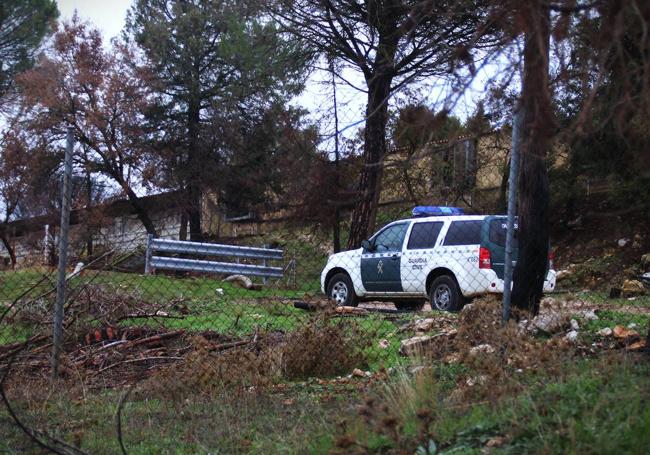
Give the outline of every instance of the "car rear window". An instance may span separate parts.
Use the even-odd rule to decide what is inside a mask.
[[[444,245],[452,246],[455,245],[476,245],[480,244],[480,234],[483,221],[481,220],[474,220],[470,221],[453,221],[450,226],[445,238]]]
[[[505,247],[506,243],[507,223],[506,219],[495,219],[490,222],[489,233],[489,240],[490,242],[502,247]],[[516,222],[515,227],[514,237],[513,248],[518,248],[517,234],[518,232]]]
[[[422,222],[420,223],[415,223],[412,228],[408,242],[407,249],[411,250],[416,249],[425,249],[434,247],[443,224],[443,222]]]

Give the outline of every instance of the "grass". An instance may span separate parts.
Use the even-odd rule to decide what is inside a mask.
[[[567,372],[561,377],[550,377],[543,374],[520,378],[522,391],[514,395],[508,395],[496,401],[491,399],[475,403],[469,402],[456,406],[446,403],[456,388],[455,384],[439,380],[440,368],[433,370],[432,376],[415,378],[400,373],[389,383],[386,390],[379,393],[378,398],[389,405],[389,412],[373,417],[372,423],[361,423],[353,432],[356,443],[377,452],[398,449],[427,454],[428,447],[436,447],[435,453],[484,453],[487,441],[498,439],[502,441],[496,452],[501,453],[596,453],[600,454],[619,453],[644,454],[650,445],[650,374],[650,365],[647,361],[635,362],[629,359],[619,359],[610,364],[604,359],[590,359],[567,366]],[[386,428],[387,415],[397,417],[395,437],[380,438],[391,431]],[[381,440],[381,447],[375,446]]]
[[[587,321],[583,328],[590,332],[594,332],[606,327],[613,328],[617,325],[628,326],[632,324],[636,324],[636,330],[643,334],[646,329],[650,328],[650,314],[643,314],[625,313],[607,310],[598,312],[599,319],[595,320]]]
[[[608,293],[597,291],[579,291],[571,294],[571,295],[579,300],[598,305],[604,305],[616,307],[617,306],[625,306],[650,308],[650,294],[642,296],[627,298],[610,298]]]
[[[280,288],[269,286],[257,291],[242,289],[232,284],[209,276],[193,277],[178,277],[167,275],[147,275],[113,272],[90,272],[86,275],[72,279],[69,294],[75,296],[89,283],[98,288],[101,295],[92,294],[107,301],[105,305],[112,306],[126,299],[135,299],[134,306],[143,306],[138,302],[146,302],[148,307],[157,308],[160,304],[168,314],[180,318],[127,318],[118,323],[123,327],[147,325],[171,330],[182,329],[189,331],[213,331],[236,338],[251,336],[256,330],[268,332],[291,332],[302,326],[311,318],[312,314],[293,307],[293,300],[310,300],[315,292],[313,288],[302,289]],[[399,363],[399,339],[395,336],[398,326],[422,315],[412,313],[393,318],[378,314],[373,314],[357,319],[370,344],[365,350],[373,370]],[[45,271],[37,268],[0,273],[0,279],[3,285],[1,293],[5,304],[10,303],[41,279]],[[26,340],[39,328],[21,319],[9,319],[0,325],[0,344],[19,342]],[[23,299],[27,301],[52,289],[51,280],[46,280]],[[76,322],[79,330],[100,325],[100,321],[91,319]],[[183,315],[177,310],[168,309],[170,302],[177,302],[184,307]],[[382,338],[389,341],[389,348],[381,348],[377,345]],[[47,305],[53,305],[54,293],[50,293]],[[49,323],[40,328],[49,327]],[[82,291],[81,298],[86,298]]]
[[[363,367],[379,373],[392,367],[393,373],[383,380],[323,378],[277,384],[269,392],[254,390],[173,396],[168,389],[148,389],[132,397],[124,407],[125,441],[129,453],[348,453],[356,450],[374,453],[483,453],[488,441],[500,441],[494,452],[506,453],[643,453],[650,444],[650,362],[630,357],[563,359],[561,374],[554,369],[535,368],[499,378],[485,396],[466,385],[466,379],[481,374],[468,364],[429,363],[425,374],[410,374],[411,361],[399,356],[400,341],[414,334],[397,330],[423,313],[389,315],[373,313],[349,320],[336,319],[345,326],[357,327],[365,341]],[[154,304],[177,300],[188,308],[182,319],[159,318],[148,322],[168,329],[211,330],[237,337],[246,337],[257,331],[292,333],[310,321],[315,314],[294,308],[290,300],[303,298],[306,290],[266,288],[260,291],[244,290],[210,277],[184,278],[162,275],[149,276],[109,272],[72,279],[77,289],[94,276],[93,282],[119,302],[123,292]],[[34,427],[43,428],[91,453],[119,453],[114,421],[120,391],[89,392],[76,388],[49,394],[46,389],[28,385],[13,393],[21,415]],[[636,323],[640,329],[650,323],[650,315],[617,311],[626,300],[598,312],[599,320],[581,322],[582,329],[592,333],[601,328]],[[42,270],[27,270],[0,274],[5,305],[42,277]],[[22,453],[36,450],[10,422],[5,410],[0,410],[0,452]],[[0,325],[0,341],[25,339],[34,331],[28,324]],[[29,296],[37,296],[51,288],[51,283],[39,285]],[[602,294],[588,293],[581,297],[599,303]],[[122,325],[142,325],[142,319],[125,319]],[[647,306],[645,297],[634,304]],[[387,347],[378,346],[385,339]]]
[[[521,392],[493,401],[466,402],[460,405],[450,405],[449,398],[457,387],[456,381],[469,372],[462,367],[437,365],[430,376],[413,376],[401,371],[374,385],[360,380],[338,383],[315,380],[291,384],[268,395],[246,394],[225,394],[174,401],[158,397],[136,396],[127,403],[123,411],[124,439],[129,453],[252,453],[347,453],[355,449],[373,453],[427,453],[426,448],[435,447],[435,453],[483,453],[487,442],[499,437],[502,442],[494,451],[505,454],[542,453],[645,454],[650,441],[650,363],[629,358],[598,358],[574,362],[560,377],[548,376],[541,372],[520,378]],[[66,392],[52,395],[46,403],[38,408],[22,407],[20,412],[34,415],[30,421],[91,453],[115,453],[119,451],[115,434],[114,417],[120,394],[111,391],[83,399],[74,399]],[[32,447],[12,425],[4,424],[0,426],[0,452],[23,453]],[[0,419],[6,422],[7,416],[0,413]]]

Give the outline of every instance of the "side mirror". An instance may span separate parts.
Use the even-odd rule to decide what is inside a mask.
[[[364,250],[368,251],[372,251],[373,249],[373,247],[370,241],[366,240],[364,240],[361,242],[361,246]]]

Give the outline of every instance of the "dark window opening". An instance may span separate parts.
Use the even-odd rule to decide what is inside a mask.
[[[442,222],[424,222],[422,223],[415,223],[412,228],[407,247],[408,250],[433,248],[435,244],[443,224]]]
[[[444,245],[450,246],[459,245],[476,245],[480,244],[480,233],[483,220],[473,220],[471,221],[453,221],[450,226],[445,238]]]

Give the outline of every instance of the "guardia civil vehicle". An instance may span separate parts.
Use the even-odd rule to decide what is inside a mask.
[[[462,209],[455,207],[426,206],[413,208],[413,218],[399,220],[388,224],[363,243],[361,248],[331,255],[321,275],[321,290],[338,305],[355,306],[361,301],[392,301],[398,309],[420,310],[428,299],[433,309],[457,312],[468,299],[487,293],[502,293],[505,261],[506,216],[494,215],[465,215]],[[548,271],[544,284],[544,292],[553,292],[556,282],[556,273],[549,255]],[[516,237],[513,253],[513,264],[517,259]]]

